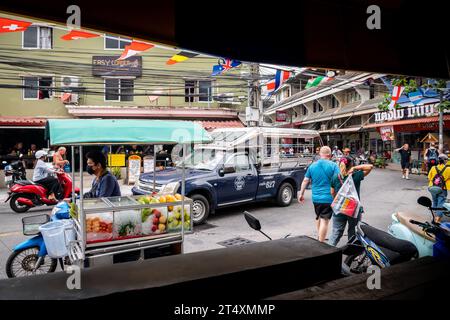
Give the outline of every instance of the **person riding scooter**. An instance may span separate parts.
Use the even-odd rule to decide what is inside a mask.
[[[44,186],[48,191],[48,200],[56,200],[61,198],[62,190],[61,186],[57,178],[53,176],[55,170],[49,169],[44,160],[47,155],[47,152],[43,150],[40,150],[36,152],[35,156],[37,160],[33,175],[33,182]]]

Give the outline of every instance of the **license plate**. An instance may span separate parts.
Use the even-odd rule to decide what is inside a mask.
[[[12,176],[5,176],[5,182],[13,181],[12,180]]]

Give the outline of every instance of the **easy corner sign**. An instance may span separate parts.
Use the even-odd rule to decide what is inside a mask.
[[[131,184],[136,182],[139,178],[141,171],[141,157],[136,155],[133,155],[128,158],[128,184]]]

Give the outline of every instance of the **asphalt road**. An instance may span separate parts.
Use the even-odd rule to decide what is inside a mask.
[[[209,219],[207,224],[195,228],[194,233],[186,236],[184,247],[185,252],[224,248],[219,242],[238,237],[253,241],[265,241],[266,239],[263,235],[249,228],[242,214],[246,209],[260,219],[263,231],[275,239],[283,237],[288,234],[294,235],[306,235],[316,238],[315,221],[315,216],[310,198],[311,194],[309,189],[306,194],[306,200],[304,206],[295,201],[290,207],[281,208],[269,202],[250,204],[232,208],[222,209]],[[387,169],[375,169],[361,184],[361,199],[365,209],[363,220],[372,225],[385,231],[391,220],[391,214],[397,211],[412,211],[428,215],[427,210],[417,204],[416,199],[422,195],[429,195],[426,189],[426,176],[411,175],[411,180],[402,180],[400,172]],[[6,194],[0,192],[0,279],[5,277],[5,263],[13,247],[28,237],[22,236],[22,229],[21,218],[32,213],[37,213],[49,212],[50,208],[36,208],[25,214],[17,214],[12,212],[8,204],[4,204],[1,200]],[[346,240],[346,232],[340,243],[344,244]]]

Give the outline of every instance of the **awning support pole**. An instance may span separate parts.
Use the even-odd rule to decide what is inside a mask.
[[[75,156],[75,147],[73,146],[71,146],[71,165],[72,171],[71,169],[72,181],[72,203],[75,203],[76,196],[75,193]]]
[[[444,109],[440,108],[439,113],[439,153],[443,153],[443,130],[443,110]],[[442,104],[443,100],[443,92],[444,91],[440,90],[440,105]]]

